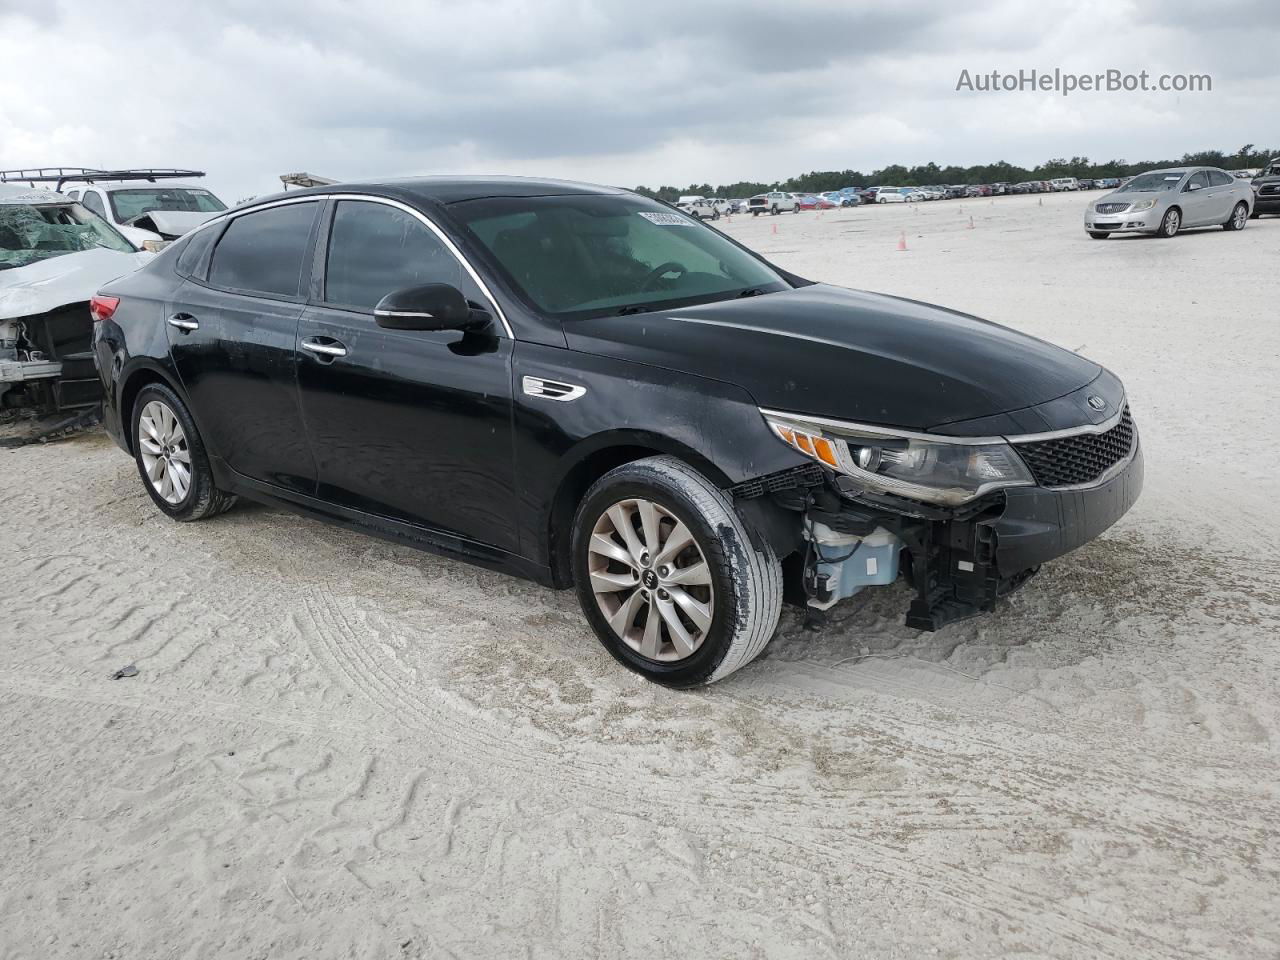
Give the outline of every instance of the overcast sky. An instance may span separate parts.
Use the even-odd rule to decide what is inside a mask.
[[[563,177],[628,186],[777,179],[815,169],[872,169],[892,162],[973,164],[1003,159],[1026,165],[1057,156],[1139,160],[1252,143],[1280,147],[1280,0],[1048,0],[992,3],[921,0],[718,0],[426,2],[422,0],[206,0],[202,3],[68,0],[0,0],[0,168],[36,165],[199,167],[210,173],[205,183],[230,201],[279,189],[278,174],[300,169],[340,179],[437,173],[499,173]],[[1211,74],[1214,89],[1206,93],[957,93],[961,73],[1056,68],[1081,73],[1106,71]]]

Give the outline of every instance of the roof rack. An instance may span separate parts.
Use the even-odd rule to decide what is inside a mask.
[[[54,191],[60,191],[66,181],[84,181],[88,182],[138,180],[153,182],[164,179],[179,179],[196,178],[206,176],[203,171],[172,168],[134,168],[110,170],[78,167],[44,167],[10,170],[0,170],[0,182],[25,182],[34,187],[36,183],[55,183]]]

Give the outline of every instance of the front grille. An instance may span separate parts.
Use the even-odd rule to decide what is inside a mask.
[[[1263,185],[1258,193],[1266,195],[1280,195],[1280,184],[1270,184],[1268,185]]]
[[[1111,203],[1100,203],[1095,206],[1096,212],[1106,214],[1114,214],[1119,213],[1127,209],[1130,205],[1129,203],[1119,202]]]
[[[1027,464],[1039,485],[1052,488],[1082,485],[1094,482],[1109,469],[1129,456],[1135,443],[1136,433],[1130,411],[1127,404],[1117,425],[1102,433],[1084,433],[1049,440],[1017,444],[1017,450]]]

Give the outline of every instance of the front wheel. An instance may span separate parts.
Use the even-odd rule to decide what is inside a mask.
[[[770,208],[770,214],[774,216],[778,215],[779,211],[778,207],[775,205]]]
[[[602,477],[586,494],[575,516],[572,544],[575,583],[581,608],[601,643],[623,665],[654,682],[671,687],[688,687],[717,681],[754,660],[772,637],[778,622],[782,592],[781,565],[765,541],[756,548],[729,498],[709,480],[675,457],[654,457],[623,465]]]
[[[1181,225],[1180,211],[1176,208],[1170,208],[1164,216],[1157,232],[1156,236],[1164,238],[1173,238],[1178,232]]]
[[[1249,218],[1247,204],[1241,200],[1234,208],[1231,216],[1223,225],[1223,229],[1227,231],[1238,231],[1244,228]]]
[[[147,491],[158,508],[171,518],[180,521],[198,520],[224,512],[235,503],[237,497],[219,490],[215,485],[206,452],[193,420],[184,403],[170,387],[158,383],[144,387],[137,396],[133,408],[133,434],[136,463]]]

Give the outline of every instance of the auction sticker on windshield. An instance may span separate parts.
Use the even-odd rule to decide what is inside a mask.
[[[661,212],[638,212],[640,216],[656,224],[661,225],[688,226],[693,225],[694,222],[678,214]]]

